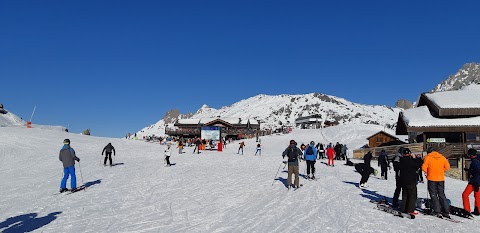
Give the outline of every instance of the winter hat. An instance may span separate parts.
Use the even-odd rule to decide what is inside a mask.
[[[297,144],[293,139],[291,140],[290,141],[291,146],[292,144],[297,145]]]
[[[315,144],[313,140],[312,142],[311,140],[310,145],[314,146]]]
[[[467,153],[468,156],[476,156],[477,154],[477,150],[473,148],[470,148]]]
[[[427,149],[427,153],[430,153],[434,151],[435,149],[432,147],[428,147]]]
[[[409,148],[404,148],[402,152],[403,155],[408,154],[412,153],[411,152]]]

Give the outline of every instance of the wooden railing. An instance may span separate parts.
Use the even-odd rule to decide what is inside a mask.
[[[429,147],[433,147],[436,151],[440,153],[447,158],[457,158],[461,157],[465,155],[466,149],[466,144],[462,143],[427,143],[426,145],[427,149]]]
[[[375,156],[373,157],[378,157],[378,156],[383,149],[387,154],[388,155],[397,153],[399,148],[401,147],[408,148],[412,151],[412,153],[418,154],[423,152],[423,143],[413,143],[411,144],[407,144],[388,146],[382,147],[364,148],[353,150],[353,158],[355,158],[359,159],[363,158],[366,153],[370,151]]]

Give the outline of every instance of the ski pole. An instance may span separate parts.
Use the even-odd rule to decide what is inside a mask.
[[[275,182],[277,178],[278,174],[278,173],[280,170],[282,163],[285,163],[284,162],[283,160],[282,162],[280,165],[274,178],[274,181],[272,183],[272,187]]]
[[[85,182],[84,184],[83,175],[81,169],[81,165],[79,161],[79,169],[81,176],[82,184],[84,185],[81,185],[85,187],[84,189],[86,192]]]

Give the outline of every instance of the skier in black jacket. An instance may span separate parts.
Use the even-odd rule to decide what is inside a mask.
[[[361,163],[355,165],[356,170],[361,174],[361,179],[359,185],[359,187],[363,188],[367,188],[367,182],[369,178],[370,174],[372,174],[372,173],[376,175],[375,171],[377,171],[370,166],[371,161],[372,157],[373,157],[372,152],[368,151],[364,156],[364,162],[363,164]]]
[[[116,151],[115,153],[115,148],[113,147],[111,143],[108,143],[104,148],[102,152],[102,156],[103,155],[105,151],[106,153],[105,152],[104,166],[106,166],[107,158],[109,159],[110,165],[111,167],[112,165],[112,159],[111,154],[112,156],[112,150],[113,152],[115,157]]]
[[[415,158],[411,153],[410,149],[406,148],[402,151],[403,157],[400,158],[400,180],[402,187],[402,206],[401,211],[405,213],[413,214],[417,214],[419,212],[415,212],[415,210],[417,199],[417,171],[422,165],[424,161],[420,158]]]
[[[386,180],[387,180],[387,170],[388,164],[387,155],[385,151],[386,150],[382,150],[378,158],[378,166],[381,167],[381,177]]]
[[[392,201],[392,207],[394,208],[398,208],[399,206],[398,204],[399,196],[402,190],[402,186],[400,182],[400,158],[402,157],[403,149],[405,148],[401,147],[400,147],[397,153],[396,153],[392,163],[393,163],[394,172],[395,172],[396,189],[395,189]]]

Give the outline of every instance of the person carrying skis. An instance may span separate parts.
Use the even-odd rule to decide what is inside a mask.
[[[68,179],[70,175],[71,177],[71,189],[70,191],[74,192],[77,190],[76,183],[75,164],[75,160],[79,162],[80,162],[80,160],[76,155],[74,149],[70,147],[70,140],[66,138],[63,142],[64,144],[59,154],[59,160],[63,163],[64,171],[64,175],[60,185],[60,193],[62,193],[69,190],[65,187]]]
[[[306,160],[307,168],[307,179],[315,179],[315,168],[316,156],[317,152],[316,150],[314,141],[311,141],[309,145],[308,144],[304,152],[304,159]],[[310,170],[312,175],[310,178]]]
[[[294,184],[294,188],[297,189],[299,188],[299,166],[298,157],[302,155],[302,151],[297,147],[297,143],[293,140],[290,140],[290,145],[286,148],[282,154],[283,159],[286,155],[288,159],[288,178],[287,182],[289,191],[291,187],[291,179],[293,173],[295,176]]]
[[[416,178],[417,174],[416,171],[422,166],[423,160],[420,158],[414,158],[409,148],[404,148],[402,154],[403,155],[400,159],[400,182],[402,186],[402,206],[401,211],[406,213],[415,215],[419,213],[415,211],[417,200],[417,185]]]
[[[382,179],[388,180],[387,179],[387,168],[389,165],[388,163],[386,151],[382,149],[382,150],[378,158],[378,166],[381,167],[381,175]]]
[[[335,152],[331,145],[329,145],[326,151],[326,152],[328,159],[328,166],[334,166],[334,162]]]
[[[112,150],[114,154],[115,157],[116,151],[115,153],[115,149],[111,143],[108,143],[104,148],[102,152],[102,156],[105,152],[104,165],[105,167],[106,165],[107,159],[109,159],[110,164],[110,168],[112,165],[112,159],[111,154],[112,156]]]
[[[262,144],[258,143],[256,149],[255,155],[257,155],[258,152],[261,157],[261,145]]]
[[[169,142],[165,148],[164,153],[164,159],[166,163],[166,166],[171,166],[170,161],[171,160],[169,160],[172,153],[171,146],[171,145]]]
[[[429,147],[427,150],[427,155],[424,159],[422,167],[422,171],[426,173],[428,182],[427,184],[429,193],[431,198],[433,210],[432,215],[440,217],[450,218],[449,213],[449,205],[446,197],[444,192],[445,182],[445,177],[444,173],[450,169],[450,165],[447,159],[443,155],[436,151],[435,151],[433,147]]]
[[[471,157],[471,162],[469,168],[463,169],[468,172],[467,174],[469,178],[469,182],[462,194],[462,198],[463,204],[464,209],[470,213],[471,211],[470,206],[470,202],[469,197],[472,192],[474,192],[474,196],[475,200],[473,215],[479,216],[480,215],[479,211],[480,207],[480,192],[479,188],[480,184],[480,161],[477,155],[477,150],[470,148],[467,153],[467,157]]]

